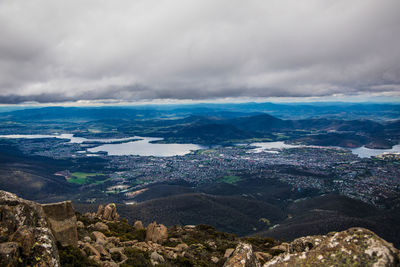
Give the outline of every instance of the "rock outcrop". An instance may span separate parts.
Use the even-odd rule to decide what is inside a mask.
[[[40,204],[22,199],[11,193],[0,190],[0,266],[55,266],[60,266],[59,257],[56,242],[48,223],[43,209]]]
[[[77,220],[75,215],[75,211],[71,201],[65,201],[63,202],[47,204],[43,204],[42,207],[45,213],[51,229],[54,236],[59,243],[63,246],[69,246],[67,245],[77,246],[78,242],[77,226]]]
[[[146,241],[151,241],[156,243],[160,243],[166,240],[168,236],[168,231],[166,227],[162,224],[157,224],[156,222],[152,222],[154,223],[150,223],[147,227],[146,236]]]
[[[71,201],[42,205],[22,199],[11,193],[0,191],[0,266],[12,266],[59,267],[60,263],[74,267],[78,261],[81,266],[100,266],[104,267],[161,265],[168,266],[254,267],[315,266],[400,266],[400,253],[394,246],[367,229],[355,228],[340,232],[335,232],[325,235],[301,237],[289,243],[283,243],[270,238],[254,237],[240,238],[235,235],[216,231],[213,227],[205,225],[192,225],[167,227],[154,221],[145,228],[140,221],[131,224],[126,220],[119,221],[115,203],[99,208],[97,213],[78,214],[78,222]],[[56,240],[60,243],[58,250]]]
[[[252,245],[245,243],[239,243],[233,253],[227,260],[224,265],[224,267],[261,267],[261,265],[259,261],[256,257],[253,251]]]
[[[380,238],[373,232],[363,228],[353,228],[343,231],[321,236],[311,236],[299,238],[290,243],[286,252],[276,257],[264,264],[264,267],[299,266],[391,266],[400,266],[399,251],[391,244]]]
[[[97,214],[96,214],[98,218],[108,221],[117,221],[119,218],[119,214],[117,213],[116,204],[114,203],[109,203],[111,204],[107,204],[104,208],[102,204],[98,207]]]
[[[140,230],[145,229],[142,222],[140,221],[136,221],[133,226],[134,229],[136,230]]]

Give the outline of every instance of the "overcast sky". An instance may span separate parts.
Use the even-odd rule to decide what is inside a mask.
[[[358,95],[400,97],[400,0],[262,0],[258,1],[248,0],[92,0],[0,0],[0,103],[20,103],[25,101],[52,102],[110,99],[120,101],[134,101],[158,99],[206,100],[230,98],[339,96]]]

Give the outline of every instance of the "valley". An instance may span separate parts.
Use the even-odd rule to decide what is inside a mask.
[[[122,119],[109,118],[110,108],[103,108],[102,116],[96,109],[82,109],[80,113],[73,113],[75,108],[46,108],[0,113],[3,127],[0,133],[0,189],[18,194],[22,197],[44,203],[71,199],[79,212],[92,211],[100,204],[115,202],[124,217],[131,221],[138,220],[148,223],[155,220],[166,225],[207,224],[220,230],[244,236],[257,234],[282,239],[292,239],[309,233],[320,234],[356,226],[368,227],[392,242],[400,245],[400,237],[391,234],[391,229],[399,226],[400,192],[400,161],[397,153],[399,136],[396,121],[346,120],[324,118],[295,120],[282,120],[266,114],[251,115],[214,112],[206,117],[193,114],[187,116],[169,111],[111,109],[112,112],[125,114]],[[42,116],[29,118],[28,114],[43,112]],[[347,210],[366,210],[366,213],[352,213]]]

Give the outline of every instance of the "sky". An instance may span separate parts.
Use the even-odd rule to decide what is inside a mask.
[[[226,99],[323,99],[385,99],[400,102],[400,0],[198,0],[71,0],[65,1],[43,0],[0,0],[0,104],[81,102],[86,103],[109,103],[151,101],[218,101]]]

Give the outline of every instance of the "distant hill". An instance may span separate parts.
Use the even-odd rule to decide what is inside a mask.
[[[16,132],[23,133],[43,133],[66,132],[89,138],[94,137],[122,137],[136,135],[158,137],[164,137],[166,142],[230,145],[235,142],[250,141],[256,138],[271,141],[281,140],[302,142],[308,144],[332,146],[357,147],[367,145],[372,148],[388,148],[400,142],[400,121],[378,120],[381,115],[375,117],[371,115],[373,111],[378,113],[382,112],[391,119],[396,118],[395,114],[400,113],[397,105],[353,105],[336,103],[312,105],[307,105],[259,103],[245,103],[243,104],[227,104],[215,105],[211,104],[179,106],[107,107],[49,107],[19,110],[0,113],[0,133],[8,134]],[[293,117],[277,118],[279,107],[284,114],[289,112]],[[343,113],[346,109],[359,115],[349,117]],[[314,114],[307,117],[295,115],[296,109],[299,113]],[[368,114],[367,119],[361,115]],[[335,114],[335,110],[343,112]],[[248,111],[244,112],[246,106]]]
[[[227,122],[241,129],[245,129],[248,131],[256,132],[269,133],[275,131],[280,131],[284,129],[293,129],[292,121],[282,120],[267,114],[261,114],[259,115],[232,119]]]
[[[0,189],[16,193],[25,198],[36,200],[47,198],[52,195],[55,196],[61,196],[73,191],[74,190],[72,186],[66,182],[64,178],[53,176],[54,173],[65,167],[66,162],[53,160],[48,158],[40,157],[28,157],[24,156],[16,150],[12,150],[6,146],[0,144]]]
[[[309,145],[326,146],[335,146],[353,148],[359,147],[370,142],[370,139],[364,136],[359,135],[355,134],[345,133],[329,133],[325,134],[321,134],[309,135],[305,137],[301,137],[295,140],[298,142]]]
[[[172,133],[168,135],[167,134],[168,138],[178,138],[182,140],[189,140],[193,143],[204,144],[217,144],[225,142],[231,140],[240,140],[252,138],[256,137],[260,137],[261,135],[236,128],[235,126],[224,124],[218,124],[214,123],[214,124],[191,125],[186,127],[181,128],[177,133]]]
[[[287,210],[290,217],[280,223],[275,228],[257,233],[257,235],[279,238],[286,240],[292,240],[298,237],[306,235],[325,234],[334,231],[338,231],[352,227],[366,227],[375,231],[381,236],[398,246],[400,245],[400,216],[396,215],[396,211],[391,211],[383,212],[366,203],[343,196],[333,195],[325,195],[304,200],[290,205]]]
[[[177,195],[150,200],[133,205],[118,205],[118,209],[121,216],[127,218],[131,221],[140,220],[147,224],[155,220],[169,226],[179,224],[179,225],[194,224],[206,224],[214,226],[218,230],[231,232],[240,235],[247,235],[252,233],[256,230],[264,229],[268,226],[259,219],[266,218],[272,222],[277,222],[283,219],[285,216],[281,209],[265,202],[255,200],[251,200],[238,196],[216,196],[199,193]],[[82,204],[76,204],[76,209],[82,212],[95,208],[94,206]]]

